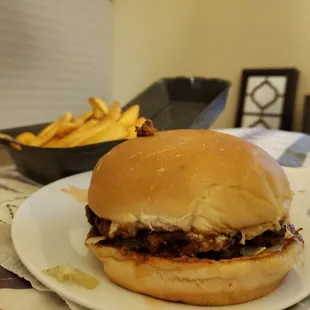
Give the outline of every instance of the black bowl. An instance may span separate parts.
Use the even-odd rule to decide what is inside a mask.
[[[78,173],[92,170],[98,161],[103,155],[111,150],[115,146],[123,142],[125,140],[120,140],[95,144],[78,147],[66,148],[47,148],[30,146],[18,143],[21,148],[20,151],[10,145],[12,144],[7,140],[0,138],[0,144],[3,144],[9,153],[17,168],[17,170],[25,176],[41,184],[47,184],[56,180]]]
[[[135,104],[139,104],[140,108],[140,115],[153,120],[155,126],[157,130],[168,130],[185,128],[208,129],[225,107],[228,90],[230,83],[224,80],[195,77],[188,78],[184,77],[178,77],[176,78],[164,78],[154,83],[128,103],[123,109],[124,111]],[[17,168],[23,175],[40,183],[45,184],[49,183],[61,178],[78,173],[92,170],[100,158],[115,146],[125,140],[114,141],[78,147],[66,148],[50,148],[36,147],[19,144],[22,150],[17,150],[11,146],[7,140],[0,139],[0,144],[3,144],[8,151]],[[20,133],[26,131],[37,133],[48,124],[35,125],[4,130],[2,132],[15,137]]]

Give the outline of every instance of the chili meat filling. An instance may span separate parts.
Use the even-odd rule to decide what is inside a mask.
[[[220,260],[221,259],[230,259],[242,256],[241,251],[243,247],[250,246],[250,247],[269,248],[280,243],[288,231],[295,237],[302,240],[301,236],[292,224],[288,225],[281,224],[280,230],[274,231],[269,230],[264,232],[260,235],[251,240],[247,240],[243,246],[240,243],[242,236],[240,232],[233,236],[225,234],[204,237],[178,230],[170,232],[164,231],[153,231],[145,229],[131,230],[133,229],[118,229],[111,238],[109,233],[111,228],[111,221],[99,217],[86,205],[86,215],[90,224],[94,228],[96,235],[105,237],[106,239],[100,242],[104,245],[119,248],[125,251],[132,251],[142,254],[163,257],[171,257],[173,258],[186,256],[204,259]]]

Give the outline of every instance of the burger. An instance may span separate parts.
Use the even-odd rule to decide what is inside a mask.
[[[293,195],[286,174],[280,165],[262,149],[241,139],[226,134],[205,130],[175,130],[156,133],[148,130],[141,130],[143,137],[121,143],[100,159],[93,172],[89,189],[86,213],[91,228],[86,240],[86,245],[103,264],[104,271],[111,281],[132,291],[166,300],[198,305],[228,305],[241,303],[259,298],[275,290],[290,270],[300,262],[303,254],[303,239],[290,221],[289,211]]]

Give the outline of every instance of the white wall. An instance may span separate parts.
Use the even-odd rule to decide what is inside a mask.
[[[309,13],[310,9],[310,0],[263,0],[259,1],[239,0],[114,0],[114,29],[113,96],[121,101],[125,102],[150,83],[163,76],[188,75],[216,76],[231,80],[233,84],[230,93],[226,110],[213,127],[233,127],[238,97],[240,75],[243,68],[294,66],[300,69],[301,74],[296,105],[295,128],[300,129],[303,104],[303,96],[310,91],[310,37],[309,33],[310,25]]]
[[[85,110],[88,96],[97,95],[108,101],[115,98],[124,104],[152,82],[164,76],[187,75],[217,76],[231,80],[233,84],[230,93],[226,110],[214,127],[228,127],[233,125],[237,103],[241,69],[252,67],[267,67],[294,66],[302,70],[296,108],[295,128],[299,129],[302,111],[303,96],[310,90],[310,37],[309,0],[263,0],[259,1],[239,0],[57,0],[50,1],[34,0],[18,0],[10,1],[0,0],[0,128],[22,125],[52,120],[67,110],[77,113]],[[111,41],[112,33],[112,5],[113,7],[113,46]],[[113,62],[111,61],[113,47]]]
[[[111,37],[112,31],[111,27],[112,7],[110,0],[18,0],[8,1],[2,0],[0,4],[0,129],[30,124],[52,120],[68,110],[77,113],[84,112],[88,107],[87,100],[89,96],[99,96],[111,101]]]

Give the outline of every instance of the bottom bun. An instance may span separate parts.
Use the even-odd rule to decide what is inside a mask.
[[[265,253],[252,257],[245,257],[228,260],[217,261],[179,258],[180,259],[171,259],[135,254],[123,254],[118,249],[97,244],[86,244],[104,265],[105,274],[116,284],[135,292],[166,300],[198,305],[228,305],[241,303],[256,299],[265,295],[272,291],[278,286],[289,271],[301,261],[303,250],[303,243],[291,238],[281,251]]]

